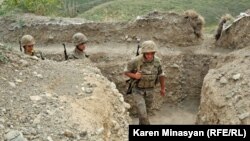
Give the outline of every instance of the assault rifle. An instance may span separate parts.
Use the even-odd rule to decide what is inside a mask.
[[[126,83],[130,83],[127,85],[129,85],[126,93],[128,96],[128,94],[132,94],[132,89],[136,83],[138,81],[136,80],[131,78],[127,80],[126,79]],[[136,56],[140,55],[139,54],[140,45],[139,42],[140,44],[140,39],[137,40],[138,46],[137,47]],[[133,70],[132,73],[135,73],[139,70]]]
[[[68,60],[68,56],[65,43],[63,43],[64,51],[65,60]]]
[[[39,52],[40,55],[42,60],[45,60],[45,58],[42,52]]]
[[[22,53],[22,48],[21,41],[19,41],[20,50]]]
[[[140,40],[137,41],[138,45],[137,47],[136,56],[140,55],[139,54],[140,44],[139,45],[140,41]]]

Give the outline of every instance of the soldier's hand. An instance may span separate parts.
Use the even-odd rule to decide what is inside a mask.
[[[160,94],[161,92],[161,96],[165,96],[166,91],[165,88],[163,89],[161,89]]]
[[[140,72],[136,72],[134,76],[134,78],[138,80],[139,79],[141,79],[142,75]]]

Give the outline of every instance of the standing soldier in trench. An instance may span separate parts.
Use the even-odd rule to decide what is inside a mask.
[[[24,53],[31,56],[35,56],[42,59],[42,60],[46,59],[44,58],[44,54],[40,51],[36,50],[34,50],[35,43],[35,40],[33,36],[29,35],[25,35],[21,38],[20,45],[20,49],[22,52],[22,46],[24,50]]]
[[[150,109],[151,111],[153,100],[153,94],[154,90],[157,80],[159,80],[161,88],[160,92],[161,96],[165,96],[165,75],[163,70],[162,67],[160,59],[156,56],[155,55],[157,49],[156,45],[153,41],[149,40],[142,43],[141,55],[138,56],[128,62],[124,72],[126,76],[130,77],[130,78],[135,80],[135,82],[132,91],[132,95],[137,107],[137,110],[139,118],[139,124],[142,125],[149,125],[150,123],[148,116],[148,113]]]
[[[83,59],[88,57],[88,56],[85,51],[86,47],[86,44],[88,41],[87,37],[82,33],[78,32],[79,33],[75,33],[72,38],[73,42],[73,43],[75,46],[74,50],[70,53],[67,55],[67,59]]]

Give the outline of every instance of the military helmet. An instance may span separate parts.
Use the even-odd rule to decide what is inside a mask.
[[[73,40],[74,45],[76,45],[76,46],[82,43],[86,43],[88,40],[86,36],[82,33],[78,33],[74,34],[72,38]]]
[[[35,40],[33,36],[29,35],[24,35],[21,39],[21,45],[23,46],[30,45],[34,45],[35,44]]]
[[[142,43],[142,47],[141,52],[144,53],[152,52],[156,52],[157,50],[156,44],[151,40],[147,40],[149,41],[146,41]]]

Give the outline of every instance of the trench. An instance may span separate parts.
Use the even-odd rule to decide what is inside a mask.
[[[186,53],[185,50],[177,51],[172,51],[170,54],[170,51],[163,48],[160,55],[164,68],[166,75],[166,97],[161,97],[159,93],[159,85],[155,90],[153,106],[154,114],[150,114],[149,117],[152,124],[195,124],[197,114],[200,102],[200,98],[203,80],[209,69],[210,62],[214,55],[208,54],[190,53]],[[100,69],[103,75],[116,84],[117,89],[123,94],[125,101],[131,105],[129,112],[132,119],[131,124],[137,124],[138,122],[137,114],[135,106],[131,95],[127,95],[125,94],[127,86],[125,81],[129,78],[123,75],[123,71],[126,64],[135,54],[136,50],[134,44],[106,44],[104,45],[92,45],[90,50],[88,50],[90,54],[90,60],[95,63],[96,67]]]
[[[162,55],[162,61],[165,65],[166,81],[166,96],[164,97],[159,96],[159,85],[157,88],[154,95],[154,103],[153,105],[154,113],[149,115],[150,120],[152,124],[195,124],[197,114],[200,102],[200,97],[203,80],[209,69],[208,64],[209,66],[210,57],[206,55],[198,55],[193,54],[189,55]],[[100,62],[95,62],[97,66],[101,71],[103,75],[116,84],[117,88],[124,96],[126,102],[130,103],[132,106],[130,110],[130,114],[133,120],[132,120],[131,124],[137,124],[138,120],[136,110],[131,96],[125,94],[126,90],[126,84],[123,78],[119,72],[122,72],[123,67],[126,62],[119,57],[114,56],[109,60],[116,60],[116,63],[112,62],[105,61],[105,65]]]
[[[209,69],[209,65],[214,55],[206,53],[196,53],[192,52],[187,53],[184,48],[176,51],[162,48],[158,55],[162,60],[163,67],[166,75],[166,96],[161,98],[159,91],[159,84],[156,88],[154,95],[153,110],[153,114],[149,114],[149,119],[152,124],[195,124],[196,120],[196,116],[198,112],[200,103],[200,98],[203,80]],[[127,86],[125,81],[128,79],[123,73],[124,68],[127,62],[135,55],[136,51],[135,44],[119,44],[112,43],[108,44],[104,44],[100,45],[96,44],[89,45],[87,51],[90,55],[89,59],[94,63],[96,67],[100,69],[103,75],[116,84],[117,89],[123,94],[125,101],[131,105],[129,111],[132,119],[131,124],[137,124],[138,121],[136,109],[131,95],[127,95],[125,94]],[[59,43],[55,45],[50,45],[44,48],[37,47],[46,54],[46,58],[55,61],[64,61],[63,48]],[[72,45],[68,45],[67,50],[69,51],[73,49]]]
[[[33,31],[33,26],[27,26],[13,32],[6,31],[7,34],[3,40],[7,42],[12,42],[17,41],[17,35],[21,35],[24,33],[28,33],[32,35],[36,35],[37,42],[45,43],[44,48],[40,48],[47,54],[46,58],[57,61],[61,61],[64,60],[63,53],[63,48],[61,44],[52,45],[61,41],[66,42],[71,42],[71,36],[74,32],[79,31],[86,33],[92,42],[87,49],[90,56],[90,60],[100,69],[103,75],[116,84],[117,89],[124,95],[124,100],[132,106],[129,111],[133,120],[131,124],[136,123],[137,117],[135,106],[131,95],[125,95],[127,78],[122,73],[126,63],[128,61],[135,55],[137,43],[126,42],[121,38],[125,35],[136,35],[143,39],[151,38],[160,41],[165,41],[162,43],[172,43],[177,42],[174,44],[184,46],[189,45],[197,45],[199,39],[191,37],[189,30],[193,30],[191,26],[181,23],[186,23],[178,20],[156,21],[150,22],[142,20],[137,22],[134,24],[126,26],[126,23],[114,24],[102,23],[104,24],[93,23],[81,25],[74,25],[72,24],[65,26],[52,25],[48,26],[44,24],[36,26]],[[149,117],[153,124],[194,124],[200,101],[200,97],[203,80],[208,71],[211,55],[205,53],[201,54],[197,53],[187,53],[185,49],[172,50],[166,47],[160,47],[160,57],[162,61],[166,75],[166,96],[162,98],[159,94],[159,87],[155,90],[153,108],[156,114]],[[68,50],[72,50],[72,44],[66,44]],[[174,19],[178,19],[175,14],[168,15]],[[160,32],[167,27],[169,27],[165,30],[174,29],[167,32]],[[6,21],[5,25],[9,25],[10,21]],[[186,27],[187,31],[179,27]],[[181,22],[176,26],[176,21]],[[143,30],[149,27],[151,30]],[[66,34],[62,34],[63,30]],[[177,36],[181,35],[181,39]],[[186,49],[190,47],[182,47]],[[182,30],[177,30],[179,28]]]

